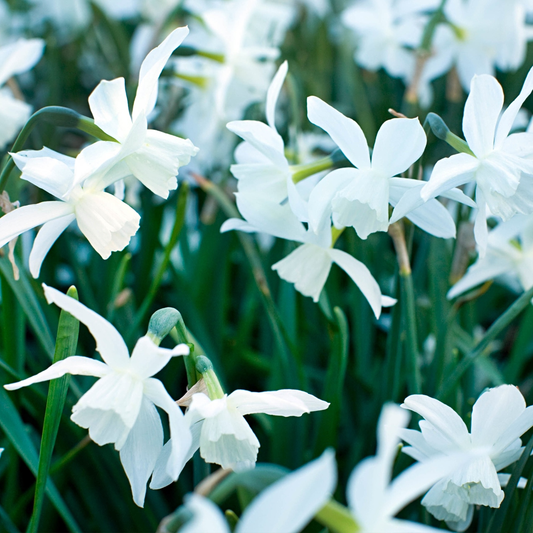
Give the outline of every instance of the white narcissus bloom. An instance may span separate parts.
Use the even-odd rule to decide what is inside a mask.
[[[526,16],[524,7],[519,0],[511,0],[504,2],[497,0],[447,0],[443,9],[447,22],[437,25],[432,44],[432,54],[425,63],[422,78],[427,80],[434,79],[448,71],[455,65],[460,82],[465,91],[469,92],[471,81],[475,75],[486,74],[494,75],[496,68],[503,71],[516,70],[524,63],[526,53],[527,41],[531,39],[531,26],[526,25]]]
[[[332,232],[330,226],[324,228],[317,234],[311,229],[306,229],[293,212],[288,203],[281,205],[262,194],[236,193],[237,206],[244,219],[229,219],[221,226],[221,231],[238,230],[248,232],[263,232],[279,238],[304,243],[286,257],[272,266],[282,279],[295,284],[295,288],[304,295],[312,297],[317,302],[329,274],[332,264],[336,263],[347,273],[360,289],[370,305],[376,317],[380,316],[382,306],[389,306],[395,303],[394,299],[382,295],[378,284],[366,266],[349,254],[341,250],[332,248]]]
[[[164,434],[161,420],[156,406],[168,413],[171,436],[169,453],[172,457],[169,475],[180,474],[172,470],[179,467],[191,443],[191,435],[181,410],[170,396],[161,381],[152,377],[162,369],[174,356],[187,355],[190,349],[182,343],[172,350],[159,348],[147,335],[139,339],[130,357],[125,343],[118,331],[106,320],[82,304],[54,289],[43,284],[45,295],[49,303],[53,302],[87,326],[96,341],[96,348],[104,362],[81,356],[72,356],[55,363],[46,370],[30,378],[4,386],[10,391],[36,383],[58,378],[66,374],[93,376],[100,378],[74,405],[71,420],[80,426],[88,429],[91,439],[99,445],[113,443],[116,450],[120,451],[120,458],[131,485],[133,499],[137,505],[143,506],[146,490],[146,484],[162,455]]]
[[[244,193],[263,194],[273,201],[281,203],[288,199],[291,208],[300,221],[307,222],[308,212],[306,203],[301,197],[293,180],[293,173],[285,155],[285,148],[283,139],[276,129],[275,122],[276,106],[280,91],[288,71],[288,64],[286,60],[281,64],[268,89],[266,103],[266,112],[267,124],[253,120],[245,120],[229,122],[226,127],[245,141],[237,146],[235,153],[236,164],[232,165],[230,170],[238,182],[238,191]]]
[[[327,409],[329,404],[308,393],[297,390],[286,389],[277,391],[257,392],[237,390],[221,398],[211,400],[206,394],[198,393],[193,395],[191,404],[185,416],[193,436],[192,454],[199,448],[201,457],[207,462],[219,464],[224,468],[231,468],[235,470],[242,470],[254,467],[260,445],[259,441],[246,421],[244,415],[262,413],[278,416],[300,416],[305,413]]]
[[[336,470],[334,454],[331,450],[326,450],[322,456],[280,479],[262,491],[243,512],[235,529],[235,533],[298,533],[327,502],[332,495],[336,484]],[[180,533],[230,533],[230,529],[224,516],[217,506],[207,498],[196,494],[190,494],[185,501],[185,506],[194,516],[180,529]]]
[[[187,163],[199,151],[189,140],[147,128],[147,117],[154,109],[157,98],[159,77],[171,54],[181,43],[188,33],[188,29],[184,27],[175,30],[156,48],[147,55],[140,68],[139,81],[131,115],[129,111],[124,79],[120,78],[110,81],[101,81],[89,98],[89,104],[96,125],[117,141],[99,141],[82,150],[76,159],[76,173],[83,180],[97,173],[102,173],[121,162],[125,163],[132,174],[154,193],[164,198],[168,197],[169,191],[177,188],[177,176],[179,167]]]
[[[502,277],[502,281],[518,291],[526,291],[533,286],[533,216],[515,215],[512,219],[506,222],[502,222],[488,233],[486,256],[480,258],[471,266],[463,277],[450,290],[447,295],[449,299],[453,298],[478,285],[494,278]]]
[[[484,505],[498,508],[504,498],[497,472],[519,459],[523,450],[520,436],[533,426],[533,407],[527,407],[524,398],[518,389],[510,384],[486,390],[479,398],[472,408],[471,432],[457,413],[448,406],[437,400],[424,395],[410,395],[401,406],[417,413],[424,418],[419,424],[421,432],[404,428],[400,433],[401,438],[411,445],[401,450],[423,464],[436,456],[451,455],[461,451],[478,453],[476,457],[453,471],[432,487],[422,500],[422,504],[438,519],[444,520],[455,529],[461,531],[467,528],[472,519],[473,505]]]
[[[0,47],[0,122],[3,126],[0,130],[0,149],[13,140],[31,115],[32,107],[28,104],[14,97],[10,89],[6,87],[2,87],[12,76],[23,73],[30,69],[38,62],[42,55],[44,47],[44,41],[40,39],[20,39],[13,43]]]
[[[123,250],[138,229],[140,217],[136,211],[113,195],[103,191],[105,187],[129,174],[129,169],[124,165],[117,165],[104,175],[94,176],[83,183],[75,172],[75,159],[44,148],[39,151],[24,151],[12,155],[15,162],[22,171],[21,177],[53,195],[59,200],[20,207],[12,211],[0,218],[0,248],[17,236],[39,225],[43,225],[35,239],[29,259],[30,272],[34,278],[38,278],[42,263],[52,245],[72,221],[76,220],[81,231],[87,238],[95,250],[106,260],[113,251]]]
[[[343,168],[332,171],[321,180],[309,196],[309,220],[311,228],[317,232],[332,219],[335,227],[352,226],[363,240],[376,231],[386,231],[389,225],[389,203],[395,206],[406,193],[422,189],[424,183],[417,180],[395,177],[405,171],[421,157],[426,145],[426,135],[418,119],[397,118],[386,121],[378,132],[371,158],[364,133],[357,123],[316,97],[308,97],[308,119],[327,132],[348,159],[357,168]],[[455,236],[455,225],[448,211],[437,200],[420,204],[405,216],[425,231],[438,237],[450,238]],[[468,202],[467,198],[459,191],[454,191],[451,196],[459,201]]]
[[[421,191],[421,197],[426,201],[459,185],[470,182],[476,182],[476,200],[478,211],[475,222],[474,232],[480,255],[484,255],[487,243],[487,207],[493,215],[507,220],[517,213],[530,214],[533,210],[533,133],[517,133],[508,135],[520,108],[533,89],[533,69],[531,69],[517,98],[501,113],[504,100],[503,90],[496,79],[488,75],[475,76],[472,81],[470,93],[465,104],[463,122],[463,130],[465,138],[472,153],[461,153],[439,160],[436,164],[428,182]]]
[[[342,21],[349,28],[354,31],[357,37],[357,45],[355,53],[355,61],[363,68],[374,71],[384,68],[391,76],[405,78],[410,76],[414,70],[415,57],[413,50],[419,46],[427,19],[420,11],[428,7],[428,2],[392,0],[363,0],[353,4],[342,13]],[[437,7],[437,1],[430,0],[431,7]]]

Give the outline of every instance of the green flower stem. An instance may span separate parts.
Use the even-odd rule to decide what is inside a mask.
[[[165,247],[163,259],[153,279],[147,294],[135,316],[131,331],[134,332],[144,319],[156,295],[166,270],[170,261],[172,251],[176,245],[184,224],[187,200],[189,191],[189,186],[185,181],[180,185],[179,192],[177,199],[176,216],[173,228],[168,242]]]
[[[225,394],[223,389],[213,368],[211,361],[205,356],[201,355],[196,357],[196,370],[201,374],[207,388],[208,394],[211,400],[219,399],[223,398]]]
[[[190,349],[189,355],[182,357],[185,365],[188,385],[189,390],[198,382],[202,375],[196,370],[196,360],[199,354],[203,351],[187,329],[181,314],[175,326],[170,333],[171,337],[178,343],[184,343],[188,345]]]
[[[435,136],[447,143],[459,152],[465,153],[474,156],[474,154],[469,147],[466,141],[451,132],[442,118],[435,113],[429,113],[426,118],[423,126],[429,125]]]
[[[452,391],[465,372],[484,351],[495,338],[528,306],[533,296],[533,286],[518,298],[492,325],[481,340],[472,351],[467,354],[457,366],[450,376],[446,379],[445,384],[440,387],[437,393],[437,397],[442,400]]]
[[[421,392],[421,379],[420,370],[418,364],[418,348],[416,318],[416,314],[413,283],[410,262],[404,234],[403,226],[399,222],[389,225],[389,233],[393,240],[398,260],[399,267],[400,287],[400,302],[402,314],[402,319],[409,375],[409,388],[410,394],[416,394]]]
[[[295,184],[303,180],[320,172],[331,169],[336,163],[345,160],[344,154],[337,148],[331,155],[307,164],[298,165],[294,165],[290,167],[292,174],[292,179]]]
[[[92,119],[83,116],[71,109],[58,106],[49,106],[41,109],[34,113],[29,119],[19,134],[12,147],[11,152],[16,152],[20,151],[37,123],[41,121],[50,123],[56,126],[75,128],[90,134],[102,140],[116,140],[107,135],[98,127],[94,123]],[[15,166],[13,159],[9,157],[0,175],[0,193],[4,191],[6,187],[8,179]]]
[[[69,385],[70,377],[68,374],[60,378],[51,380],[46,405],[37,476],[35,488],[35,494],[33,510],[28,532],[35,533],[39,530],[39,523],[43,505],[46,485],[52,458],[52,454],[56,439]],[[60,315],[53,361],[55,363],[75,354],[78,340],[79,321],[62,309]],[[77,300],[77,289],[73,286],[68,290],[67,295]]]
[[[237,232],[237,236],[240,241],[251,268],[253,276],[272,328],[283,373],[287,386],[291,385],[291,376],[298,375],[292,369],[294,358],[294,348],[285,328],[282,320],[273,299],[259,254],[250,235]],[[238,210],[222,189],[214,183],[199,175],[192,173],[193,177],[204,191],[215,199],[228,217],[241,218]]]
[[[349,509],[332,499],[315,515],[315,519],[334,533],[356,533],[361,530]]]

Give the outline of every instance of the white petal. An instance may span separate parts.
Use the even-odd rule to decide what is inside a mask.
[[[155,464],[163,446],[163,430],[160,417],[153,403],[145,398],[143,398],[140,410],[136,421],[120,451],[120,459],[130,482],[134,503],[143,508],[146,491],[146,484],[154,469]]]
[[[412,119],[396,118],[387,121],[382,125],[377,134],[372,157],[372,168],[388,177],[392,177],[400,174],[409,168],[413,163],[419,159],[425,148],[427,140],[424,130],[417,118]]]
[[[304,244],[292,252],[287,257],[272,265],[272,269],[277,271],[279,276],[283,279],[291,283],[295,283],[295,288],[304,295],[312,297],[316,303],[318,301],[320,294],[329,274],[332,262],[329,251],[312,244]]]
[[[266,107],[266,116],[268,125],[274,130],[276,131],[275,120],[275,114],[276,106],[280,91],[288,71],[288,62],[284,61],[280,66],[269,87],[267,92]]]
[[[85,357],[77,356],[71,356],[63,360],[56,362],[47,369],[27,379],[14,383],[3,385],[8,390],[16,390],[20,388],[28,386],[32,384],[58,378],[66,374],[82,375],[91,376],[102,377],[111,372],[110,368],[102,362]]]
[[[467,428],[464,422],[454,410],[448,406],[437,400],[428,396],[418,394],[416,395],[411,395],[404,400],[403,407],[417,413],[429,422],[439,433],[444,440],[455,444],[458,448],[462,449],[468,446],[470,442],[470,436]]]
[[[38,62],[42,55],[45,43],[42,39],[20,39],[15,42],[0,48],[0,86],[4,84],[8,79],[15,75],[20,74],[30,69]]]
[[[34,278],[38,278],[42,263],[48,252],[57,239],[61,234],[75,218],[75,214],[73,214],[47,222],[42,227],[36,235],[29,258],[29,268],[31,273]]]
[[[21,178],[48,192],[59,199],[64,199],[74,183],[74,158],[69,158],[66,160],[65,156],[56,157],[56,152],[48,149],[44,149],[39,151],[32,151],[28,150],[13,154],[11,154],[15,163],[22,172]]]
[[[307,241],[307,233],[305,227],[296,217],[288,204],[281,205],[266,198],[260,194],[242,193],[236,193],[237,206],[241,214],[247,222],[261,231],[272,235],[281,238],[303,242]]]
[[[455,223],[449,212],[441,203],[434,199],[430,199],[424,204],[418,208],[408,213],[406,217],[417,226],[428,233],[436,237],[447,239],[455,237],[456,233]]]
[[[73,211],[73,206],[65,202],[55,201],[51,201],[38,204],[25,206],[14,210],[0,218],[0,247],[2,247],[14,238],[28,230],[50,221],[70,215]]]
[[[309,121],[326,131],[353,165],[361,169],[366,169],[370,168],[370,161],[368,145],[363,132],[359,125],[353,120],[347,117],[324,102],[316,97],[312,96],[307,99]]]
[[[89,106],[93,115],[95,124],[99,127],[106,133],[120,142],[124,141],[128,134],[132,126],[132,122],[129,110],[124,78],[118,78],[111,81],[102,80],[94,90],[89,97]]]
[[[77,223],[81,231],[86,237],[95,250],[101,255],[103,259],[107,259],[113,251],[123,250],[129,243],[131,238],[137,231],[139,227],[140,216],[128,205],[109,193],[101,191],[92,193],[86,193],[78,200],[75,206]]]
[[[122,337],[115,328],[115,327],[102,317],[82,304],[78,301],[68,296],[53,288],[43,284],[44,293],[48,303],[54,303],[72,315],[81,322],[85,324],[95,339],[96,343],[96,349],[101,355],[106,364],[115,369],[121,369],[126,368],[129,364],[129,353],[126,345]]]
[[[421,196],[424,201],[440,195],[444,192],[466,183],[474,178],[475,172],[479,165],[479,161],[474,157],[464,153],[460,153],[437,161],[429,180],[422,189]]]
[[[77,183],[81,183],[88,178],[98,172],[104,173],[119,157],[121,149],[121,144],[109,141],[99,141],[88,146],[81,151],[76,158],[75,165],[75,175]]]
[[[284,142],[280,135],[274,130],[265,124],[257,121],[246,120],[236,121],[227,123],[227,128],[234,133],[242,138],[271,161],[273,164],[282,169],[288,169],[288,163],[284,154]]]
[[[187,164],[193,156],[199,151],[189,140],[154,130],[147,130],[144,143],[139,149],[127,156],[125,160],[130,169],[132,174],[154,193],[164,198],[168,198],[169,191],[177,188],[177,176],[179,167]]]
[[[313,231],[318,233],[321,229],[330,224],[330,220],[332,211],[331,203],[333,199],[342,189],[346,187],[356,174],[358,170],[347,168],[335,170],[326,175],[312,190],[309,197],[309,222]]]
[[[506,109],[502,114],[497,126],[495,140],[495,147],[498,148],[509,134],[510,131],[520,108],[533,90],[533,68],[529,70],[529,71],[524,82],[522,89],[517,97]]]
[[[479,75],[472,78],[470,93],[465,104],[463,122],[463,130],[467,143],[474,154],[478,157],[482,157],[490,153],[493,149],[496,126],[503,104],[504,99],[502,87],[494,77],[487,75]]]
[[[477,457],[468,452],[463,452],[450,455],[440,455],[422,463],[416,464],[405,470],[393,480],[389,487],[388,492],[387,503],[384,512],[389,516],[394,516],[409,503],[425,492],[439,481],[449,475],[461,468],[472,463],[472,457]]]
[[[388,226],[389,202],[389,178],[371,170],[356,170],[349,184],[338,193],[332,200],[332,207],[333,221],[336,227],[353,226],[360,238],[365,239],[372,233],[379,231],[386,231]]]
[[[224,516],[217,506],[208,499],[198,494],[191,493],[185,497],[185,506],[193,515],[191,519],[180,528],[180,533],[231,533]]]
[[[141,379],[145,379],[154,375],[164,368],[171,358],[175,356],[189,354],[189,347],[185,344],[181,344],[172,349],[161,348],[154,343],[149,337],[143,336],[137,342],[132,353],[130,361],[130,371]]]
[[[114,443],[117,450],[121,449],[138,417],[143,397],[143,382],[125,373],[112,372],[101,378],[84,394],[73,408],[71,418],[76,424],[88,429],[91,439],[100,445]]]
[[[228,402],[235,406],[240,413],[244,415],[255,413],[262,413],[279,416],[300,416],[304,413],[309,413],[313,411],[328,409],[329,403],[321,400],[310,394],[298,390],[284,389],[279,391],[252,392],[244,390],[236,390],[228,396]]]
[[[149,378],[144,381],[144,394],[157,406],[164,410],[169,415],[170,439],[170,452],[167,464],[167,474],[174,481],[177,479],[182,469],[192,442],[191,432],[185,421],[182,411],[170,396],[161,382],[154,378]]]
[[[16,137],[26,123],[32,113],[33,108],[27,103],[17,99],[12,94],[10,89],[6,87],[0,88],[0,123],[2,123],[2,128],[0,131],[0,149],[2,149]]]
[[[294,471],[261,492],[246,509],[242,516],[236,529],[236,533],[298,533],[326,503],[330,499],[335,488],[337,475],[333,450],[329,449],[324,452],[321,457]]]
[[[346,272],[359,288],[369,303],[376,317],[379,318],[381,311],[381,291],[378,284],[366,266],[352,256],[340,250],[334,249],[330,249],[329,254],[332,260],[336,263]]]
[[[452,299],[472,288],[488,280],[493,279],[511,270],[513,266],[512,260],[509,258],[491,255],[479,259],[474,265],[470,266],[463,278],[454,285],[447,294],[447,298]]]
[[[258,229],[245,221],[241,219],[232,218],[227,220],[221,225],[220,232],[222,233],[235,230],[250,233],[254,233],[258,231]]]
[[[183,41],[189,32],[188,27],[182,27],[176,29],[157,47],[148,54],[142,63],[139,74],[139,81],[132,114],[134,121],[141,112],[146,116],[154,109],[157,98],[158,88],[158,81],[161,73],[171,55],[174,51]]]

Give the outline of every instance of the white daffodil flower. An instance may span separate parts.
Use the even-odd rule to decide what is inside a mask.
[[[288,71],[288,65],[287,60],[281,64],[268,89],[266,103],[266,112],[267,124],[258,121],[250,120],[234,121],[227,124],[228,129],[242,138],[246,142],[239,144],[235,152],[236,163],[229,168],[238,182],[238,191],[244,193],[263,194],[273,201],[280,203],[288,199],[291,208],[300,221],[307,222],[308,214],[307,204],[300,195],[294,182],[292,171],[285,155],[285,148],[283,139],[276,129],[275,122],[276,106],[280,91]]]
[[[187,163],[199,151],[189,140],[147,128],[147,117],[153,111],[157,98],[159,77],[171,54],[181,43],[188,33],[188,28],[184,27],[175,30],[156,48],[147,55],[141,66],[138,85],[131,115],[129,111],[124,79],[120,78],[110,81],[101,81],[89,98],[89,104],[96,125],[117,141],[99,141],[82,150],[76,159],[76,174],[83,180],[87,179],[91,186],[91,176],[103,173],[122,161],[127,166],[132,174],[154,193],[164,198],[168,197],[169,191],[177,188],[177,176],[179,167]]]
[[[193,395],[191,404],[185,416],[193,435],[193,445],[194,451],[199,448],[201,457],[207,462],[219,464],[224,468],[239,470],[254,468],[260,443],[245,419],[244,415],[262,413],[278,416],[300,416],[305,413],[327,409],[330,404],[300,390],[283,389],[285,390],[261,392],[252,392],[244,390],[237,390],[221,398],[211,400],[206,394],[198,393]]]
[[[353,4],[342,13],[342,22],[354,32],[357,38],[356,49],[354,57],[357,64],[366,69],[374,71],[384,68],[392,77],[408,78],[413,72],[415,63],[415,55],[413,50],[419,46],[427,19],[420,11],[426,8],[428,2],[388,0],[364,0]],[[437,7],[437,3],[433,0],[430,7]]]
[[[87,238],[95,250],[106,260],[113,251],[123,250],[138,229],[140,217],[136,211],[113,195],[103,191],[105,187],[129,174],[129,169],[124,165],[117,165],[104,175],[82,182],[75,172],[75,159],[44,148],[39,151],[27,151],[11,154],[16,164],[22,171],[21,177],[56,197],[58,201],[47,201],[18,208],[0,218],[0,248],[17,236],[39,225],[43,225],[35,239],[29,259],[30,272],[34,278],[38,278],[42,263],[52,245],[72,221],[76,220],[81,231]]]
[[[501,223],[488,234],[486,255],[480,258],[471,266],[463,277],[450,290],[447,295],[449,299],[453,298],[478,285],[492,279],[501,277],[502,281],[518,291],[526,291],[533,286],[533,216],[515,215],[511,220]]]
[[[517,98],[501,113],[504,100],[503,90],[496,79],[488,75],[475,76],[472,81],[470,93],[465,104],[463,122],[463,132],[472,154],[461,153],[439,160],[436,164],[428,182],[421,191],[422,199],[427,200],[466,182],[475,182],[477,186],[475,195],[478,211],[475,222],[474,232],[480,255],[484,255],[487,244],[487,206],[492,214],[507,220],[517,213],[529,214],[533,212],[533,134],[527,132],[508,135],[520,108],[533,89],[533,69],[531,69]]]
[[[497,472],[519,459],[523,449],[520,436],[533,426],[533,407],[527,407],[524,398],[518,389],[510,384],[486,390],[474,404],[472,412],[471,432],[457,413],[448,406],[437,400],[424,395],[410,395],[401,406],[417,413],[425,419],[419,422],[420,431],[402,429],[399,436],[411,446],[402,448],[404,452],[423,464],[436,456],[456,454],[461,451],[474,452],[479,455],[452,472],[432,487],[422,500],[422,504],[438,519],[444,520],[457,531],[464,531],[472,521],[473,505],[484,505],[498,508],[504,498]]]
[[[4,148],[8,143],[12,141],[26,123],[32,112],[32,106],[14,97],[10,89],[3,86],[12,76],[23,73],[30,69],[38,62],[42,55],[44,47],[44,41],[40,39],[20,39],[13,43],[0,47],[0,122],[3,126],[0,130],[0,149]]]
[[[523,64],[526,56],[527,41],[532,37],[531,26],[526,24],[526,15],[524,7],[520,1],[514,0],[503,3],[498,0],[447,0],[443,8],[447,22],[437,26],[432,43],[432,54],[425,63],[422,78],[426,80],[432,80],[445,73],[455,66],[461,84],[466,92],[470,91],[470,86],[473,76],[483,74],[494,75],[496,68],[503,71],[515,70]]]
[[[147,482],[155,468],[163,450],[163,427],[156,406],[168,413],[171,436],[169,452],[172,457],[170,474],[180,475],[172,470],[181,464],[183,456],[190,447],[191,435],[181,410],[170,396],[161,381],[152,377],[164,367],[174,356],[187,355],[190,349],[182,343],[172,350],[160,348],[147,336],[139,338],[130,358],[126,344],[116,329],[106,320],[82,304],[54,289],[43,284],[45,295],[49,303],[53,302],[87,326],[96,341],[96,348],[104,362],[81,356],[72,356],[55,363],[47,369],[30,378],[4,386],[10,391],[36,383],[58,378],[66,374],[93,376],[100,378],[79,400],[73,408],[71,420],[81,427],[88,429],[91,439],[101,446],[112,442],[120,454],[120,458],[131,485],[133,498],[136,504],[143,507]]]
[[[335,487],[337,475],[333,450],[326,450],[319,458],[292,472],[263,490],[244,511],[235,529],[235,533],[298,533],[327,502],[331,497]],[[180,529],[180,533],[230,533],[230,528],[221,511],[211,500],[196,494],[191,494],[185,498],[185,506],[194,516]]]
[[[282,205],[260,194],[237,193],[237,206],[244,219],[229,219],[221,226],[221,232],[236,230],[248,232],[263,232],[279,238],[304,243],[286,257],[272,266],[282,279],[295,284],[295,288],[304,295],[312,297],[317,302],[328,276],[333,263],[337,263],[351,278],[359,288],[369,303],[376,317],[380,316],[382,306],[394,305],[395,300],[389,297],[382,297],[379,285],[365,265],[346,252],[332,248],[332,234],[331,227],[324,227],[317,235],[313,230],[305,228],[292,211],[288,202]]]
[[[459,453],[452,456],[435,458],[423,464],[413,465],[391,480],[392,471],[400,439],[400,432],[404,431],[409,419],[409,414],[402,411],[399,406],[392,404],[385,404],[378,421],[377,436],[378,446],[376,455],[366,458],[355,467],[348,480],[346,491],[346,497],[349,507],[358,526],[357,531],[361,533],[436,533],[441,530],[406,520],[393,518],[398,512],[424,492],[436,482],[463,464],[470,457],[469,453]]]
[[[348,159],[357,168],[343,168],[332,171],[321,180],[309,196],[309,220],[311,228],[318,233],[332,219],[336,228],[352,226],[363,240],[376,231],[386,231],[389,225],[389,204],[396,205],[405,194],[421,191],[424,183],[417,180],[395,177],[408,169],[422,154],[426,145],[426,135],[418,120],[399,118],[386,121],[378,132],[371,158],[364,133],[357,123],[316,97],[308,97],[308,117],[311,122],[326,131]],[[455,225],[446,208],[435,200],[427,203],[419,202],[415,209],[405,213],[406,217],[425,231],[438,237],[450,238],[455,236]],[[460,191],[453,191],[452,196],[460,201],[468,201]]]

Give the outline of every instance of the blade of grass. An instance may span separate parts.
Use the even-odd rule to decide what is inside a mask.
[[[36,484],[33,511],[28,531],[34,533],[38,531],[39,523],[44,499],[45,489],[60,421],[67,394],[70,377],[68,374],[60,378],[50,381],[47,401],[46,405]],[[79,323],[72,315],[62,310],[60,315],[53,363],[57,362],[75,354],[78,339]],[[78,300],[77,289],[71,286],[66,295]]]
[[[6,258],[0,258],[0,274],[8,284],[15,295],[27,318],[36,336],[44,350],[52,358],[55,344],[47,322],[34,290],[27,277],[24,270],[20,270],[20,278],[17,282],[13,277],[12,266]]]
[[[3,414],[0,417],[0,426],[10,442],[31,471],[36,477],[38,472],[38,454],[26,430],[23,422],[15,406],[5,390],[0,387],[0,412]],[[81,529],[76,522],[70,511],[52,481],[48,480],[45,491],[47,495],[71,532],[76,533],[81,533]]]
[[[481,340],[472,351],[464,357],[437,393],[437,397],[442,400],[449,394],[466,371],[471,365],[483,352],[488,346],[527,306],[533,296],[533,286],[518,298],[492,325]]]

